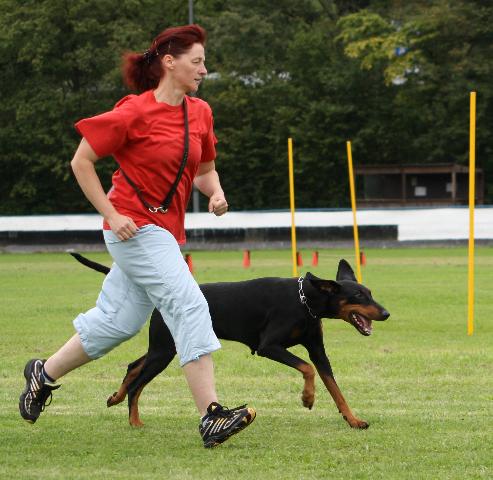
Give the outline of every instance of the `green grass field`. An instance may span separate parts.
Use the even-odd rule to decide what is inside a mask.
[[[301,406],[302,377],[297,371],[251,354],[244,345],[223,341],[223,349],[214,355],[219,398],[230,407],[246,402],[258,409],[257,419],[252,426],[217,449],[204,450],[198,432],[198,416],[175,358],[168,370],[145,389],[140,404],[144,427],[136,430],[128,426],[126,404],[106,409],[106,397],[118,388],[128,363],[147,351],[147,329],[102,359],[66,376],[51,405],[34,426],[23,422],[18,413],[18,397],[24,386],[22,372],[25,362],[33,356],[47,357],[73,333],[72,318],[93,306],[103,276],[78,264],[68,254],[0,254],[1,309],[0,376],[0,479],[8,479],[234,479],[480,479],[493,478],[493,294],[492,289],[493,249],[484,247],[476,249],[476,303],[474,336],[467,336],[467,252],[465,248],[415,249],[368,249],[362,280],[391,314],[389,321],[375,324],[372,337],[363,337],[343,321],[324,319],[325,345],[339,385],[354,413],[371,424],[367,431],[352,431],[342,419],[319,378],[313,411]],[[252,251],[252,268],[242,269],[242,252],[192,252],[195,274],[199,282],[246,279],[261,276],[291,276],[290,251]],[[354,262],[351,250],[321,250],[318,267],[310,267],[311,251],[303,251],[304,267],[322,278],[334,278],[339,257]],[[88,257],[109,265],[108,255],[92,253]],[[302,347],[292,350],[307,360]]]

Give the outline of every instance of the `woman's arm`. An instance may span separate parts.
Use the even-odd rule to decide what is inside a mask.
[[[218,216],[222,215],[228,211],[228,205],[220,183],[219,176],[215,168],[215,161],[200,163],[197,174],[194,180],[194,183],[198,190],[208,197],[209,197],[209,205],[208,210]]]
[[[131,218],[122,215],[118,213],[106,195],[95,169],[95,163],[99,158],[94,151],[88,142],[83,138],[71,162],[71,166],[80,187],[87,198],[108,223],[113,232],[117,235],[120,240],[126,240],[134,235],[138,228]]]

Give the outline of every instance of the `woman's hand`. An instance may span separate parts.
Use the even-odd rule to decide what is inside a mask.
[[[223,192],[215,194],[210,197],[209,202],[209,206],[208,208],[209,212],[213,213],[217,216],[220,216],[226,213],[228,209],[228,204],[226,200]]]
[[[107,218],[106,219],[111,229],[118,239],[124,241],[129,239],[133,237],[138,230],[138,228],[132,219],[129,217],[122,215],[115,211],[112,215]]]

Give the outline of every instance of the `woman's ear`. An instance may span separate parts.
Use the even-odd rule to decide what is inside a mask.
[[[164,68],[166,68],[172,70],[175,68],[175,60],[173,56],[169,54],[165,54],[167,55],[164,55],[161,61]]]

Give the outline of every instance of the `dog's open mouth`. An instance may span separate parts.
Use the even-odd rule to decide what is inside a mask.
[[[367,336],[371,335],[372,331],[372,321],[362,315],[355,312],[351,312],[349,316],[349,320],[352,325],[363,335]]]

